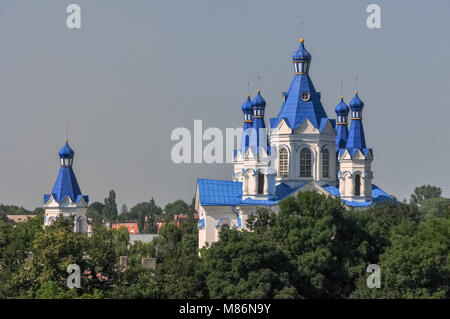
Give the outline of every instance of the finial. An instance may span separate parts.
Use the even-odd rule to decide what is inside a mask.
[[[304,41],[304,39],[302,38],[300,38],[300,43],[303,43]]]
[[[358,90],[355,90],[355,94],[358,94]]]
[[[68,138],[67,139],[66,137],[65,142],[68,143]]]
[[[341,102],[343,100],[343,96],[341,96]]]
[[[250,97],[250,93],[248,93],[248,97]]]
[[[258,89],[257,92],[260,93],[260,89]]]

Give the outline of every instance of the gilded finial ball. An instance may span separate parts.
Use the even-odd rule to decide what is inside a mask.
[[[359,91],[355,90],[355,94],[358,94],[358,92]]]
[[[68,138],[67,137],[65,141],[66,141],[67,144],[68,142]]]
[[[250,93],[248,93],[248,97],[250,97]]]
[[[300,43],[303,43],[304,41],[304,39],[302,38],[300,38]]]
[[[341,100],[343,100],[343,96],[341,96]]]
[[[260,89],[258,89],[257,92],[260,92]]]

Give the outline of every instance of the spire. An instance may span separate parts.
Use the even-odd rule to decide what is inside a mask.
[[[349,108],[345,103],[342,95],[341,98],[340,103],[336,106],[335,111],[337,115],[337,127],[336,129],[337,133],[335,142],[336,146],[336,151],[339,151],[338,150],[346,147],[348,135],[348,114],[350,109]]]
[[[252,126],[253,120],[253,111],[252,102],[250,96],[250,94],[248,94],[247,98],[243,104],[241,108],[242,109],[244,118],[243,123],[243,131],[240,149],[241,153],[245,153],[247,151],[250,141],[249,130]]]
[[[300,40],[300,45],[298,49],[294,54],[292,58],[296,74],[308,74],[309,69],[309,65],[311,61],[312,58],[310,53],[305,49],[304,44],[304,40],[302,37]]]
[[[270,151],[270,147],[268,141],[267,131],[264,119],[264,117],[266,102],[262,96],[261,96],[259,88],[255,97],[252,102],[253,114],[253,123],[252,127],[253,129],[251,133],[250,140],[250,147],[255,150],[253,151],[258,154],[261,147],[265,147],[269,155]],[[261,139],[265,139],[265,145],[262,144]]]
[[[350,103],[350,107],[352,114],[352,119],[348,138],[346,148],[349,149],[366,149],[366,144],[363,126],[362,119],[362,110],[365,104],[361,100],[358,95],[358,91],[355,91],[355,95]]]
[[[323,118],[327,119],[327,115],[320,101],[320,93],[316,91],[309,75],[309,67],[312,58],[310,53],[305,49],[304,40],[302,37],[298,50],[294,54],[292,58],[294,66],[295,74],[289,88],[288,92],[283,94],[284,101],[276,120],[271,120],[271,128],[275,127],[284,118],[291,129],[297,129],[307,118],[316,128],[320,128],[320,124]]]
[[[83,197],[86,203],[88,202],[88,196],[83,196],[72,168],[73,161],[74,155],[74,151],[70,147],[68,143],[68,139],[66,137],[66,142],[64,146],[60,149],[59,154],[61,167],[52,191],[51,194],[44,195],[44,201],[45,203],[49,200],[51,195],[59,203],[68,197],[75,202],[79,202]]]

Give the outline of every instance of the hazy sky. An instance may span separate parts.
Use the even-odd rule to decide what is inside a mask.
[[[193,198],[197,178],[231,179],[231,164],[173,164],[170,157],[172,129],[179,127],[193,128],[194,119],[203,119],[203,127],[236,127],[241,125],[241,106],[247,94],[247,81],[250,76],[252,94],[258,87],[257,75],[261,73],[261,92],[267,102],[266,119],[276,116],[281,106],[281,92],[287,89],[294,75],[290,57],[299,45],[301,16],[304,22],[305,45],[313,57],[310,74],[316,89],[322,92],[322,102],[330,118],[335,118],[334,109],[341,96],[339,82],[343,80],[345,101],[349,103],[356,85],[354,75],[358,74],[360,96],[365,103],[364,122],[367,144],[374,149],[374,183],[401,199],[409,196],[415,186],[428,183],[442,187],[445,196],[450,196],[450,127],[450,37],[450,2],[446,0],[424,1],[304,1],[243,1],[191,0],[187,1],[115,0],[0,0],[0,202],[34,208],[42,205],[42,195],[51,191],[59,169],[58,151],[64,144],[67,121],[69,125],[70,146],[76,151],[74,167],[81,189],[95,201],[102,201],[110,188],[117,192],[119,208],[124,203],[130,206],[153,197],[160,206],[180,198],[189,201]],[[82,11],[82,29],[72,31],[66,27],[66,7],[71,3],[79,4]],[[381,6],[381,29],[368,29],[366,8],[372,2]]]

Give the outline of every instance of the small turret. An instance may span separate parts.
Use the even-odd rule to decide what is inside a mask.
[[[87,232],[87,223],[86,212],[89,201],[89,197],[82,194],[73,170],[72,167],[75,153],[70,147],[67,138],[66,143],[59,151],[60,165],[60,169],[58,175],[51,193],[44,195],[44,206],[45,210],[44,223],[45,227],[51,225],[60,214],[68,219],[71,215],[75,217],[74,232]]]
[[[349,108],[345,103],[343,99],[343,95],[341,98],[340,103],[336,106],[335,110],[337,117],[336,129],[337,133],[335,142],[336,144],[336,151],[338,152],[340,148],[341,149],[345,148],[347,143],[348,133],[348,115],[350,110]]]

